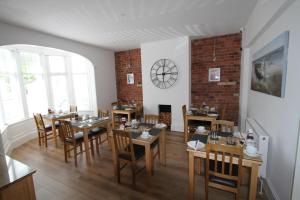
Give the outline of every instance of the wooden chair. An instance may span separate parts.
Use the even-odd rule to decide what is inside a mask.
[[[84,152],[82,147],[82,143],[84,142],[83,132],[79,132],[75,133],[73,129],[70,121],[62,120],[60,120],[60,130],[63,136],[64,148],[65,162],[68,162],[68,158],[69,152],[73,151],[74,153],[74,158],[76,168],[77,166],[77,155],[78,155]],[[90,144],[92,155],[94,154],[93,145],[93,141],[90,134],[88,136]],[[80,151],[78,153],[77,148],[80,147]]]
[[[223,108],[219,109],[219,115],[218,119],[220,120],[224,120],[225,114],[225,109],[226,111],[225,107],[221,107]]]
[[[96,143],[96,150],[98,155],[100,153],[100,149],[99,148],[101,144],[107,141],[109,142],[109,140],[108,131],[106,127],[98,127],[90,130],[89,134]],[[99,109],[98,110],[98,117],[107,117],[109,116],[109,112],[107,111],[105,112]],[[106,132],[106,139],[105,137],[102,141],[102,135],[105,134]]]
[[[102,118],[105,117],[109,117],[109,111],[107,110],[108,111],[104,111],[100,109],[98,109],[98,117]]]
[[[159,139],[155,140],[151,145],[151,151],[153,160],[152,164],[154,164],[154,159],[158,156],[159,161],[160,159],[160,152]],[[158,115],[154,115],[146,114],[148,115],[144,115],[144,122],[146,123],[155,124],[159,123],[159,117]],[[156,147],[157,147],[156,153],[155,151],[154,151]],[[151,168],[154,169],[154,167]]]
[[[216,131],[229,132],[233,132],[234,130],[234,122],[223,120],[216,120],[215,123],[216,128],[215,129]]]
[[[197,120],[200,124],[201,125],[205,126],[205,129],[208,130],[215,130],[216,124],[215,126],[216,120],[216,119],[212,117],[200,116],[198,116]]]
[[[132,143],[131,135],[130,132],[128,132],[120,130],[113,130],[113,134],[114,146],[116,154],[116,163],[115,170],[116,168],[117,180],[119,184],[120,182],[120,171],[125,167],[127,163],[131,163],[132,175],[132,184],[135,185],[135,184],[136,162],[140,160],[144,157],[145,153],[145,148],[142,146],[136,145]],[[122,166],[120,166],[120,161],[124,161],[126,163]]]
[[[231,192],[235,194],[235,199],[239,199],[240,184],[242,177],[242,168],[243,150],[242,146],[233,146],[214,144],[207,144],[206,151],[206,156],[205,189],[205,196],[206,200],[208,199],[208,187],[211,187]]]
[[[154,115],[146,114],[148,115],[144,115],[144,121],[145,123],[156,124],[159,122],[159,116],[158,115]]]
[[[70,112],[77,112],[77,106],[75,105],[70,105]]]
[[[54,139],[52,130],[52,126],[51,125],[47,125],[45,126],[42,115],[39,113],[35,113],[33,114],[37,129],[38,135],[39,146],[42,146],[40,145],[45,144],[45,147],[48,147],[48,140],[53,139]],[[57,127],[58,129],[58,126]]]

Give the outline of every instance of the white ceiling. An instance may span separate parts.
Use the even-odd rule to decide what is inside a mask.
[[[62,37],[114,50],[125,50],[140,47],[141,43],[167,39],[186,35],[194,37],[206,37],[238,32],[245,24],[257,0],[0,0],[0,21],[22,26]]]

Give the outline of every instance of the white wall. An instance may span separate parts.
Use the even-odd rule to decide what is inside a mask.
[[[109,50],[104,49],[99,47],[89,45],[58,37],[27,29],[15,26],[10,25],[0,22],[0,46],[4,45],[17,44],[26,44],[42,46],[55,48],[77,53],[89,59],[93,63],[95,70],[96,93],[97,95],[97,106],[101,108],[105,109],[109,108],[111,102],[116,101],[116,88],[115,69],[115,65],[114,52]]]
[[[189,37],[182,37],[173,39],[149,43],[145,43],[141,45],[142,76],[143,86],[143,94],[144,114],[158,114],[158,104],[166,104],[172,106],[172,125],[171,130],[178,131],[183,131],[183,126],[182,111],[181,106],[184,104],[189,105],[190,101],[190,55],[190,41]],[[150,76],[150,70],[154,62],[162,58],[166,58],[172,60],[176,64],[178,71],[178,78],[175,84],[171,87],[167,89],[160,89],[154,86],[151,81]]]
[[[249,49],[250,53],[250,58],[256,52],[273,39],[286,30],[290,31],[288,57],[285,97],[280,98],[249,90],[250,73],[243,73],[241,79],[243,89],[248,90],[248,92],[243,94],[248,96],[247,101],[247,114],[241,112],[241,117],[249,116],[257,121],[267,132],[270,135],[271,143],[269,147],[267,173],[267,181],[275,198],[283,200],[291,199],[293,184],[294,169],[297,147],[299,122],[300,116],[300,94],[299,89],[300,81],[299,77],[300,71],[299,63],[300,41],[300,32],[299,19],[300,1],[278,0],[274,1],[258,1],[258,2],[246,26],[243,36],[243,49]],[[247,60],[249,57],[244,53],[243,70],[250,72],[251,65]],[[295,186],[299,187],[299,183],[294,182]],[[299,190],[295,189],[294,192],[299,194]],[[300,199],[298,195],[295,199]]]
[[[19,27],[0,22],[0,46],[14,44],[26,44],[50,47],[72,52],[77,53],[87,58],[92,62],[94,66],[96,87],[97,105],[99,108],[108,109],[111,102],[116,101],[116,90],[115,67],[114,51],[112,51],[66,39]],[[4,149],[6,153],[10,152],[15,147],[37,136],[34,123],[33,124],[32,118],[21,122],[10,125],[2,132],[0,136],[2,136]]]

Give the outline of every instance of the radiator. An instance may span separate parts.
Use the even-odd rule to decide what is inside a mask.
[[[246,128],[245,132],[249,131],[247,130],[249,129],[253,129],[254,133],[254,139],[256,140],[258,149],[258,153],[261,154],[261,155],[263,162],[262,166],[260,166],[260,177],[265,179],[267,175],[266,173],[267,165],[267,160],[269,140],[269,136],[267,133],[260,125],[257,121],[253,119],[248,117],[246,120]]]

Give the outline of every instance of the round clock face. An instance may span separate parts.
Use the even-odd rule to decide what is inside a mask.
[[[176,81],[178,77],[178,73],[177,68],[173,61],[172,61],[168,59],[161,59],[157,61],[153,64],[153,65],[150,72],[150,77],[154,85],[159,88],[164,89],[171,87]]]

